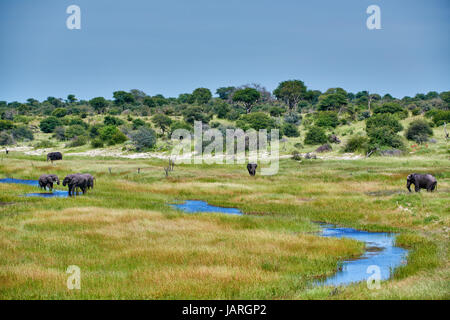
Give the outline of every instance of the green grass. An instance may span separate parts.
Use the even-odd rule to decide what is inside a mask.
[[[43,156],[29,156],[15,151],[0,161],[0,177],[35,179],[44,173],[56,173],[61,178],[73,172],[91,172],[97,179],[96,187],[85,196],[69,199],[26,198],[19,195],[36,190],[29,186],[0,184],[0,208],[0,299],[11,299],[229,299],[449,299],[449,219],[450,163],[445,142],[441,140],[429,147],[433,155],[418,153],[398,158],[373,158],[354,160],[281,160],[278,175],[249,177],[244,165],[177,165],[166,179],[163,168],[167,163],[161,160],[137,160],[94,157],[69,156],[53,165],[44,161]],[[341,260],[358,257],[363,251],[362,244],[348,239],[323,238],[314,234],[318,227],[311,221],[323,221],[373,231],[391,231],[400,233],[397,244],[410,250],[407,265],[397,269],[391,280],[383,282],[380,290],[368,290],[364,282],[335,290],[328,287],[314,287],[313,282],[333,274]],[[201,199],[215,205],[238,208],[247,214],[241,217],[212,214],[182,214],[167,205],[185,199]],[[412,172],[430,172],[438,178],[438,193],[408,193],[405,186],[407,175]],[[66,287],[66,267],[77,264],[81,269],[82,290],[69,291]]]

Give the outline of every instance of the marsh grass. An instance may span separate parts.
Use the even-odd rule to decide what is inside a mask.
[[[0,207],[0,299],[73,299],[125,299],[217,299],[257,299],[428,298],[449,299],[448,233],[449,227],[449,159],[443,153],[436,156],[416,155],[398,158],[373,158],[349,161],[335,160],[302,161],[282,160],[278,175],[249,177],[244,165],[178,165],[167,179],[162,169],[167,161],[72,157],[51,165],[37,157],[14,153],[5,161],[0,162],[0,177],[36,179],[43,173],[57,173],[62,179],[67,173],[88,172],[97,177],[95,188],[83,196],[66,199],[56,198],[44,199],[19,196],[37,189],[27,186],[0,183],[0,201],[15,204]],[[346,239],[323,238],[316,235],[318,228],[312,221],[323,221],[371,231],[399,232],[397,244],[410,250],[407,264],[394,272],[392,280],[383,282],[381,290],[370,291],[363,282],[336,290],[326,287],[314,287],[313,282],[335,273],[342,259],[356,258],[364,251],[361,243]],[[217,206],[234,207],[244,212],[245,216],[230,216],[218,214],[183,214],[168,205],[186,199],[200,199]],[[438,193],[407,193],[405,186],[407,174],[416,171],[430,172],[438,177]],[[69,291],[66,287],[66,267],[74,264],[82,269],[82,290]],[[139,175],[136,168],[143,168]]]

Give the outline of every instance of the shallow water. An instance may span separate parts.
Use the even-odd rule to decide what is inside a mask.
[[[380,280],[385,280],[389,279],[393,270],[397,267],[405,263],[408,251],[399,247],[394,247],[396,235],[391,233],[362,231],[351,228],[343,228],[328,224],[318,223],[321,230],[319,235],[325,237],[348,238],[354,239],[366,243],[366,250],[362,256],[354,260],[342,261],[340,270],[337,273],[323,281],[317,282],[316,285],[330,285],[334,286],[345,285],[356,282],[365,281],[374,274],[371,272],[367,273],[369,266],[378,266],[380,269]],[[242,215],[243,213],[235,208],[226,208],[213,206],[204,201],[193,200],[189,200],[182,204],[173,204],[172,206],[189,213],[202,212],[215,212],[229,214]]]
[[[56,190],[54,188],[52,192],[29,193],[24,195],[24,196],[31,197],[54,198],[52,197],[64,197],[62,198],[68,197],[68,191]],[[39,182],[36,180],[30,180],[18,179],[10,178],[6,178],[4,179],[0,179],[0,183],[21,184],[32,186],[39,187]]]
[[[349,238],[364,242],[366,245],[366,250],[362,256],[355,260],[343,261],[340,270],[334,275],[319,283],[323,285],[335,285],[333,286],[345,285],[356,282],[365,281],[372,276],[372,272],[368,273],[368,267],[374,265],[380,267],[380,280],[385,280],[389,279],[393,270],[400,265],[405,264],[408,251],[402,248],[395,246],[395,241],[396,235],[391,233],[362,231],[351,228],[342,228],[331,225],[324,224],[320,224],[321,230],[320,235],[326,237]]]
[[[238,215],[244,214],[238,209],[234,208],[228,208],[213,206],[204,201],[194,200],[188,200],[181,204],[171,204],[171,206],[183,211],[190,213],[198,213],[203,212],[220,213]]]

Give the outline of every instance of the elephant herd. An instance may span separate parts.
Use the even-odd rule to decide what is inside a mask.
[[[68,192],[69,196],[73,196],[75,192],[76,194],[81,189],[82,193],[85,194],[87,190],[93,188],[95,179],[91,174],[85,174],[78,173],[74,174],[70,174],[65,177],[63,181],[63,186],[68,186]],[[50,174],[43,174],[39,179],[39,187],[45,190],[48,188],[50,191],[53,189],[53,185],[55,182],[58,186],[60,184],[60,180],[56,175]]]

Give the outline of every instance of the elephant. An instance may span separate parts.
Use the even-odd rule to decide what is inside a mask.
[[[62,156],[61,152],[52,152],[47,154],[47,163],[50,160],[53,164],[53,161],[62,160]]]
[[[251,176],[255,176],[256,172],[257,164],[255,163],[248,163],[247,166],[248,171]]]
[[[86,177],[88,181],[87,186],[88,189],[94,188],[94,185],[95,177],[94,177],[90,174],[81,174],[81,175]]]
[[[422,188],[427,190],[427,192],[431,192],[437,189],[437,181],[435,177],[430,174],[420,174],[414,173],[407,176],[407,184],[406,186],[410,193],[411,191],[410,187],[413,183],[415,187],[415,192],[420,192],[421,187]]]
[[[89,179],[85,175],[78,173],[76,174],[71,174],[65,177],[63,181],[63,186],[68,186],[68,190],[69,196],[73,196],[75,191],[77,194],[77,188],[81,189],[82,193],[85,194],[87,189],[89,185]]]
[[[56,182],[58,186],[60,183],[60,181],[57,175],[49,174],[50,175],[45,174],[43,175],[41,175],[39,179],[39,187],[45,190],[46,190],[47,186],[51,192],[53,188],[53,183],[55,183]]]

